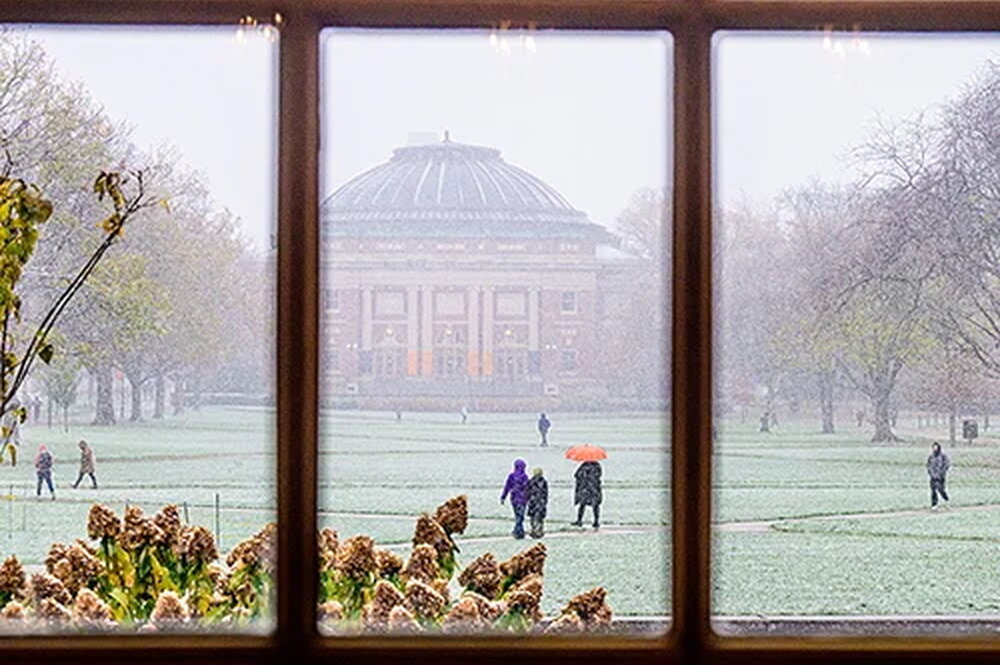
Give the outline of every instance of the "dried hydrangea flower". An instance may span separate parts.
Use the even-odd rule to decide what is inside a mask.
[[[2,611],[0,611],[0,618],[7,621],[23,621],[26,617],[26,607],[17,601],[9,601],[4,607]]]
[[[109,606],[92,591],[86,588],[79,591],[73,606],[73,614],[77,624],[83,627],[94,629],[107,629],[113,627],[115,623]]]
[[[405,606],[396,606],[390,613],[388,621],[388,627],[389,631],[399,634],[414,634],[424,631],[412,613]]]
[[[148,545],[165,543],[165,536],[163,532],[152,520],[145,518],[142,510],[138,506],[132,505],[126,509],[122,529],[121,546],[127,550],[134,550]]]
[[[164,591],[158,597],[153,611],[150,618],[151,622],[160,630],[183,626],[190,619],[190,613],[184,600],[172,591]]]
[[[51,575],[43,573],[33,573],[30,579],[30,596],[32,600],[32,604],[37,608],[44,599],[52,599],[61,604],[66,605],[72,602],[72,597],[62,582],[57,578]]]
[[[107,538],[112,539],[116,538],[120,535],[122,528],[122,523],[120,519],[112,510],[101,504],[93,504],[90,509],[88,517],[88,536],[94,540]]]
[[[103,568],[99,560],[87,550],[77,544],[61,549],[62,557],[53,564],[50,569],[54,577],[63,582],[69,592],[74,595],[82,588],[88,586],[93,579],[99,575]]]
[[[437,552],[431,545],[423,544],[414,548],[408,561],[402,570],[402,574],[405,579],[429,582],[437,577],[440,570],[437,558]]]
[[[376,571],[373,541],[369,536],[358,535],[348,539],[341,544],[336,555],[334,565],[337,570],[347,577],[358,580],[363,579]]]
[[[442,596],[442,597],[447,605],[450,601],[450,597],[449,580],[441,578],[437,578],[427,583],[433,588]]]
[[[494,601],[478,593],[471,591],[464,591],[461,598],[467,598],[476,603],[480,616],[486,621],[491,623],[507,611],[507,604],[502,600]]]
[[[596,587],[572,598],[563,609],[563,613],[573,613],[578,615],[588,629],[609,625],[613,614],[606,602],[607,591],[602,587]]]
[[[585,630],[584,624],[580,617],[574,612],[570,612],[562,615],[551,622],[547,627],[545,631],[546,634],[571,634],[580,633]]]
[[[500,564],[500,568],[503,575],[519,580],[533,574],[542,575],[547,551],[544,543],[537,543],[528,549],[516,554],[506,561]]]
[[[398,574],[402,569],[404,562],[400,556],[391,551],[383,549],[379,549],[375,551],[375,563],[378,576],[384,578],[391,577]]]
[[[319,621],[339,621],[343,619],[344,615],[344,609],[342,604],[337,601],[328,601],[319,605]]]
[[[258,555],[266,572],[270,573],[274,573],[276,569],[277,551],[277,541],[278,533],[277,524],[273,522],[267,524],[255,537],[257,540],[259,550]]]
[[[212,533],[206,528],[202,526],[182,526],[173,548],[174,553],[182,559],[190,561],[196,561],[207,564],[218,558],[218,554]]]
[[[533,574],[519,581],[509,589],[509,593],[516,591],[529,593],[537,598],[539,603],[543,594],[544,579],[541,575]]]
[[[97,550],[85,541],[80,539],[75,539],[75,545],[79,546],[83,550],[89,554],[93,556],[97,556]]]
[[[58,542],[52,544],[46,557],[44,563],[46,569],[50,574],[54,572],[55,565],[62,559],[65,558],[66,551],[69,549],[67,545]]]
[[[442,630],[446,633],[465,633],[474,632],[485,627],[486,623],[480,613],[478,604],[471,598],[467,596],[460,598],[442,620]]]
[[[438,522],[426,514],[424,514],[419,517],[415,526],[414,535],[412,541],[415,546],[422,544],[427,544],[432,546],[436,551],[439,559],[447,556],[452,552],[454,545],[449,536]]]
[[[156,513],[152,519],[153,523],[159,528],[163,535],[163,545],[172,546],[176,543],[182,528],[182,522],[178,506],[174,504],[169,504],[164,506]]]
[[[407,583],[405,591],[406,605],[417,617],[430,618],[437,617],[445,607],[446,601],[434,588],[422,582],[415,580],[411,580]]]
[[[59,602],[54,598],[48,596],[35,605],[36,609],[35,614],[39,619],[47,624],[51,627],[66,627],[72,620],[72,615],[65,605]]]
[[[378,631],[386,627],[389,615],[393,608],[404,603],[405,597],[394,585],[387,581],[381,580],[376,583],[372,598],[362,609],[362,618],[365,629],[371,631]]]
[[[0,592],[9,593],[18,597],[23,595],[25,586],[26,578],[23,566],[15,555],[10,555],[0,566]]]
[[[505,595],[508,611],[513,612],[518,612],[529,620],[536,621],[540,619],[541,615],[539,607],[539,597],[527,591],[512,591]]]
[[[487,552],[480,556],[468,565],[460,574],[458,578],[459,583],[464,587],[490,598],[494,598],[499,590],[502,577],[500,567],[492,553]]]
[[[231,551],[227,557],[227,564],[232,568],[260,566],[267,572],[273,572],[275,563],[277,526],[271,523],[252,537],[238,544]]]
[[[321,570],[325,571],[333,568],[335,558],[339,545],[338,533],[334,530],[328,527],[321,530],[318,537],[318,548]]]
[[[467,497],[463,494],[450,499],[437,508],[433,518],[440,524],[448,535],[464,533],[468,523],[468,512]]]

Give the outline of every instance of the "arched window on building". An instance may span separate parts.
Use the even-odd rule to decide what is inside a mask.
[[[375,342],[373,364],[373,373],[377,376],[402,376],[405,372],[405,354],[406,350],[405,342],[393,327],[387,326]]]
[[[527,326],[521,325],[500,326],[495,332],[495,374],[500,378],[515,380],[524,379],[528,374],[529,367],[528,360],[528,331]]]
[[[435,332],[434,341],[434,376],[464,376],[466,372],[467,338],[466,331],[463,326],[455,326],[447,325],[438,327]]]

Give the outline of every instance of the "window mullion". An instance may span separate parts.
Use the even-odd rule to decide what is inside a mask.
[[[319,27],[308,14],[292,13],[284,16],[280,54],[279,205],[277,293],[277,396],[279,547],[277,628],[281,654],[291,662],[299,661],[311,649],[316,638],[315,613],[317,556],[316,552],[317,400],[318,373],[319,303],[318,157],[319,135],[318,109]]]

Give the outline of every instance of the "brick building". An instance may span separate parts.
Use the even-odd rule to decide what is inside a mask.
[[[599,395],[604,390],[600,369],[601,334],[606,313],[604,282],[619,282],[630,261],[617,248],[617,238],[576,209],[551,187],[529,173],[505,162],[497,149],[452,142],[446,133],[443,141],[397,148],[389,161],[351,179],[324,201],[321,212],[324,249],[322,307],[324,334],[321,363],[326,394],[335,399],[349,396],[363,404],[405,404],[418,400],[465,402],[478,408],[503,408],[504,403],[547,402],[583,395]]]

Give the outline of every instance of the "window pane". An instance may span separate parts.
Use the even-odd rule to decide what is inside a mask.
[[[993,566],[1000,488],[997,473],[997,439],[989,418],[998,406],[1000,263],[998,166],[1000,154],[1000,39],[989,37],[856,34],[729,34],[716,37],[717,242],[716,488],[714,609],[723,631],[868,634],[994,631],[998,580]]]
[[[211,630],[270,631],[273,554],[274,484],[273,372],[274,80],[275,35],[267,30],[62,28],[41,26],[0,27],[0,130],[4,178],[0,180],[1,306],[4,364],[0,386],[4,404],[0,475],[4,561],[0,569],[0,631],[130,632]]]
[[[329,30],[323,34],[323,286],[340,290],[340,312],[324,312],[322,349],[339,352],[339,367],[323,366],[321,437],[321,627],[331,634],[356,632],[587,631],[659,632],[665,628],[669,602],[666,324],[667,300],[661,266],[666,248],[670,40],[668,34],[564,34],[529,32],[412,32]],[[608,459],[585,464],[567,458],[571,447],[597,445]]]

